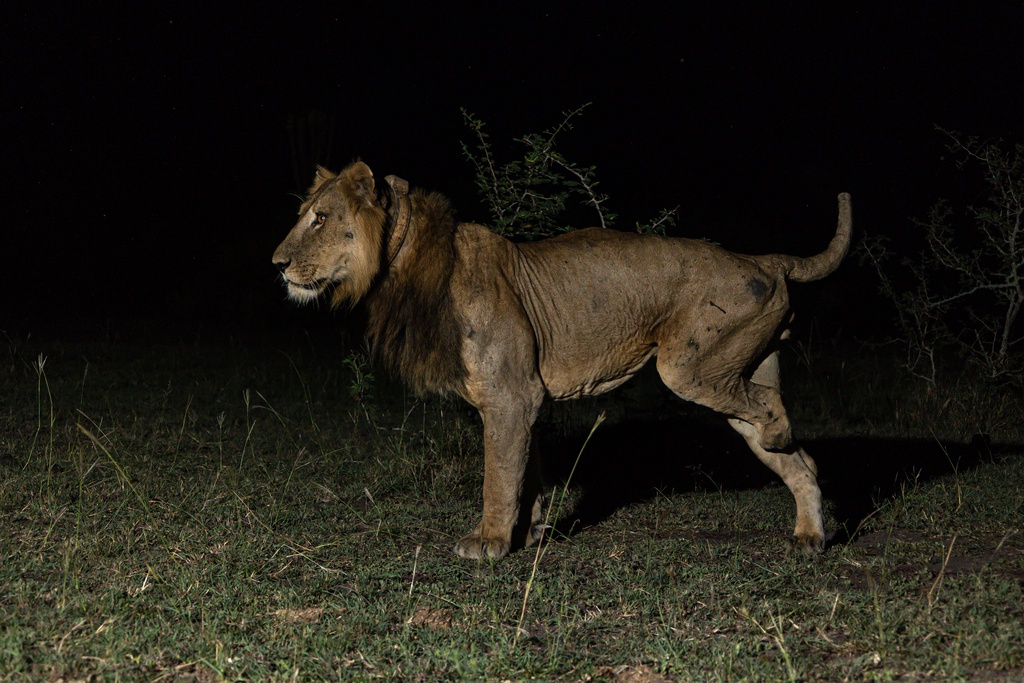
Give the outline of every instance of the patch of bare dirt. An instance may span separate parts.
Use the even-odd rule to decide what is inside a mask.
[[[646,665],[639,666],[601,667],[597,672],[599,680],[609,680],[615,683],[672,683],[672,679],[656,672],[650,667]]]
[[[417,607],[412,616],[408,619],[406,623],[413,626],[421,626],[433,629],[445,630],[451,627],[452,623],[452,610],[448,609],[436,609],[421,605]]]
[[[282,622],[292,624],[302,624],[318,622],[323,612],[323,608],[308,608],[304,609],[280,609],[273,612],[272,615]]]

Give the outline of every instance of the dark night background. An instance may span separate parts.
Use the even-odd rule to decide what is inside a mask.
[[[554,126],[563,111],[593,102],[561,144],[568,158],[596,169],[623,229],[679,204],[679,235],[712,238],[735,251],[813,253],[824,247],[834,230],[837,192],[853,193],[856,230],[904,236],[937,198],[980,201],[976,176],[957,172],[936,125],[985,138],[1024,142],[1024,4],[1016,3],[634,3],[550,2],[509,5],[355,3],[206,6],[201,4],[7,3],[0,10],[3,128],[0,186],[3,228],[0,327],[9,332],[76,337],[139,329],[179,338],[255,335],[331,317],[325,310],[297,312],[285,300],[269,258],[295,219],[296,194],[311,180],[312,166],[294,169],[287,124],[316,110],[334,117],[334,145],[329,157],[315,160],[335,168],[362,157],[380,177],[392,173],[451,196],[465,220],[486,220],[459,143],[473,140],[459,113],[462,106],[483,119],[500,150],[516,152],[512,137]],[[829,283],[809,286],[801,315],[823,315],[824,301],[866,305],[845,318],[879,319],[868,274],[851,259]]]

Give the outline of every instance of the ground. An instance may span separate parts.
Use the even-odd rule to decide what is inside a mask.
[[[791,354],[786,398],[807,448],[819,462],[832,540],[822,558],[809,559],[789,553],[793,499],[717,416],[690,408],[639,383],[598,402],[563,404],[544,414],[541,433],[551,491],[552,541],[493,564],[461,561],[449,548],[479,511],[480,439],[477,418],[454,401],[418,401],[383,381],[361,385],[334,347],[298,342],[277,348],[182,344],[54,343],[11,340],[0,381],[0,546],[6,550],[0,573],[0,674],[6,679],[167,678],[193,680],[314,678],[440,680],[1019,680],[1024,674],[1024,493],[1024,440],[1014,430],[1015,398],[959,385],[955,394],[893,381],[884,364],[829,353]],[[603,410],[608,418],[580,451],[594,417]]]

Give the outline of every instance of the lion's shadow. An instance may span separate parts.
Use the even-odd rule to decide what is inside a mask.
[[[583,492],[572,514],[556,522],[556,530],[570,535],[605,519],[624,506],[649,499],[661,492],[736,491],[782,482],[750,452],[743,440],[718,417],[715,424],[704,416],[672,420],[629,421],[599,427],[582,452],[571,479]],[[968,471],[1010,448],[990,444],[987,439],[978,435],[968,444],[935,440],[856,437],[805,440],[802,444],[817,462],[822,493],[838,523],[830,544],[850,541],[864,520],[911,482],[925,482],[941,476]],[[545,478],[551,483],[566,481],[586,436],[570,437],[545,436],[543,429],[538,436],[545,464]]]

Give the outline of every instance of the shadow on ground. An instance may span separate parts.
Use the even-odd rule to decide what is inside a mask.
[[[749,451],[742,439],[717,416],[699,416],[670,420],[628,421],[599,427],[583,451],[571,480],[582,488],[583,494],[572,516],[558,522],[557,529],[578,530],[602,521],[621,507],[653,497],[659,492],[736,491],[782,482]],[[910,482],[923,483],[941,476],[969,471],[985,461],[1015,448],[991,444],[979,434],[968,444],[930,440],[853,437],[808,440],[801,443],[817,462],[824,499],[830,502],[839,528],[830,543],[844,543],[852,540],[863,521]],[[587,436],[557,437],[540,430],[539,439],[547,480],[564,483]]]

